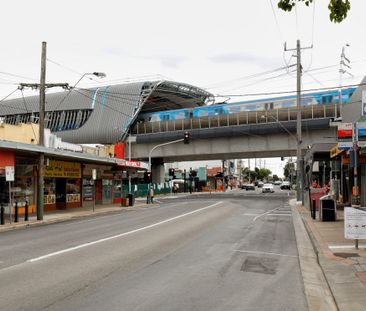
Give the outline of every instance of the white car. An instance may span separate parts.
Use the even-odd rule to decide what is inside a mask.
[[[273,193],[274,191],[274,189],[273,184],[267,183],[263,185],[262,189],[262,193],[268,192]]]

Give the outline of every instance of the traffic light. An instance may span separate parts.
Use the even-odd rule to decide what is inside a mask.
[[[174,168],[170,168],[169,171],[169,176],[174,176],[175,170]]]
[[[190,134],[187,130],[184,134],[184,144],[189,144],[190,142]]]
[[[144,171],[144,182],[147,183],[151,183],[151,172],[146,171],[145,173]]]

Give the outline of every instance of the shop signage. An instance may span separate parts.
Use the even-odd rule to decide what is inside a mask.
[[[52,178],[81,178],[81,164],[79,163],[67,162],[63,161],[49,160],[49,165],[45,167],[45,177]]]
[[[344,140],[344,139],[348,140],[352,140],[353,127],[353,123],[342,123],[338,125],[338,135],[337,135],[339,140]]]
[[[353,145],[353,143],[351,142],[339,142],[338,145],[338,149],[343,151],[344,150],[348,150],[352,149]]]
[[[357,143],[359,147],[366,147],[366,122],[359,122],[356,124],[357,130],[357,138],[356,136]]]
[[[6,166],[5,169],[6,181],[14,181],[14,166]]]
[[[4,168],[7,166],[14,166],[15,164],[14,157],[14,153],[10,151],[0,150],[0,168]]]
[[[331,147],[330,153],[330,157],[333,158],[340,154],[341,152],[342,154],[342,150],[339,149],[337,144],[336,147],[335,145],[332,149]]]
[[[344,226],[345,238],[348,239],[366,239],[366,209],[362,208],[358,209],[350,207],[345,207],[344,210]]]
[[[362,91],[362,106],[361,104],[362,109],[361,114],[362,116],[366,116],[366,91]]]

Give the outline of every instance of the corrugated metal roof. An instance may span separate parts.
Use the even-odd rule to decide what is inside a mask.
[[[207,100],[213,96],[213,95],[199,88],[186,84],[168,81],[146,81],[117,85],[106,86],[90,89],[73,89],[70,91],[55,93],[46,95],[46,112],[77,110],[88,109],[92,111],[89,117],[83,125],[76,129],[62,129],[56,132],[57,136],[61,137],[64,141],[75,143],[115,143],[122,140],[126,137],[129,128],[134,121],[141,110],[148,111],[156,111],[204,105]],[[8,100],[0,103],[0,116],[7,116],[39,112],[39,96],[34,96],[30,97]]]

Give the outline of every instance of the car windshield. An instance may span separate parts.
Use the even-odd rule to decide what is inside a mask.
[[[264,187],[272,187],[272,184],[264,184]]]

